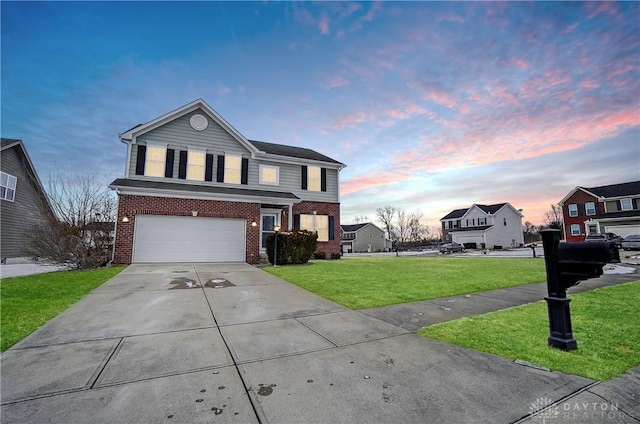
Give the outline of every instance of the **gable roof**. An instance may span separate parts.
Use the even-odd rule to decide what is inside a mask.
[[[51,207],[48,196],[47,196],[41,181],[30,158],[22,141],[23,140],[16,139],[0,138],[0,151],[4,151],[16,147],[18,150],[18,154],[24,158],[24,162],[26,169],[32,180],[33,185],[38,193],[43,196],[47,208],[51,211]]]
[[[454,210],[439,220],[445,220],[462,218],[467,212],[475,206],[479,208],[486,213],[490,215],[494,214],[504,207],[510,203],[506,202],[501,203],[489,205],[475,204],[468,208],[458,209]],[[516,209],[512,207],[514,210]]]
[[[248,141],[255,146],[259,150],[265,153],[272,155],[289,157],[305,159],[324,162],[328,162],[343,165],[343,164],[335,160],[310,149],[299,147],[285,145],[252,140]]]
[[[622,197],[632,195],[640,195],[640,181],[629,182],[609,185],[588,188],[580,186],[577,186],[559,202],[560,205],[564,204],[571,197],[579,190],[580,190],[595,197],[600,199]]]
[[[360,224],[341,225],[343,232],[355,232],[367,225],[369,223],[358,223]]]
[[[148,132],[180,117],[199,109],[205,112],[209,117],[226,131],[250,152],[253,157],[259,157],[263,159],[282,160],[282,158],[288,158],[295,162],[306,161],[311,161],[331,164],[333,168],[341,169],[347,166],[340,162],[330,158],[315,151],[310,149],[279,144],[256,141],[250,141],[246,138],[223,118],[202,99],[197,99],[179,108],[165,114],[144,124],[139,124],[119,135],[122,141],[135,144],[138,137]]]

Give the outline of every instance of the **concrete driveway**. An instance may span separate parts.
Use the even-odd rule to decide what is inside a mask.
[[[353,311],[310,293],[247,264],[132,265],[2,355],[1,360],[2,423],[126,423],[141,422],[333,423],[337,422],[412,423],[436,422],[471,423],[512,423],[531,413],[533,404],[541,399],[557,401],[591,386],[593,382],[583,378],[521,366],[508,360],[419,337],[405,329],[360,312]]]

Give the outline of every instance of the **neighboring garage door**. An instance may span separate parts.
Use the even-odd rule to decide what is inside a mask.
[[[228,262],[245,261],[245,221],[241,219],[231,219],[196,217],[144,215],[136,215],[133,254],[133,262]]]

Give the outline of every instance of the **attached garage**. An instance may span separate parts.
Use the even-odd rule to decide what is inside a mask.
[[[245,220],[238,219],[179,216],[137,215],[135,221],[133,253],[132,263],[173,262],[245,262],[246,236]]]

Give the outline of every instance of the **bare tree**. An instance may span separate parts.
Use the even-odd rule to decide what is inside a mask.
[[[395,230],[396,240],[402,244],[410,240],[410,236],[411,226],[410,227],[411,219],[410,215],[403,209],[396,209],[396,221]]]
[[[357,224],[361,223],[365,223],[369,222],[367,216],[358,216],[354,218],[354,222]]]
[[[31,256],[68,264],[77,268],[92,268],[104,265],[111,259],[111,233],[114,228],[116,209],[116,200],[105,184],[99,182],[95,176],[72,176],[64,177],[57,174],[49,177],[46,188],[47,199],[50,207],[43,202],[41,208],[47,216],[47,222],[34,228],[26,234],[28,247],[25,253]]]
[[[378,220],[383,226],[386,232],[388,237],[393,240],[393,233],[394,229],[393,220],[396,214],[396,209],[389,205],[388,205],[383,208],[377,208],[376,212]]]
[[[423,215],[420,210],[417,210],[408,214],[408,223],[409,231],[408,229],[409,237],[409,241],[418,242],[422,240],[424,236],[428,234],[428,229],[421,222]]]
[[[539,231],[539,228],[530,222],[529,221],[525,221],[523,228],[523,232],[524,240],[525,243],[531,243],[531,242],[539,240],[540,238],[538,231]]]
[[[547,228],[558,229],[563,231],[563,220],[562,207],[559,205],[551,204],[551,210],[547,211],[544,216],[545,218],[545,224]],[[563,238],[563,233],[560,237]]]

